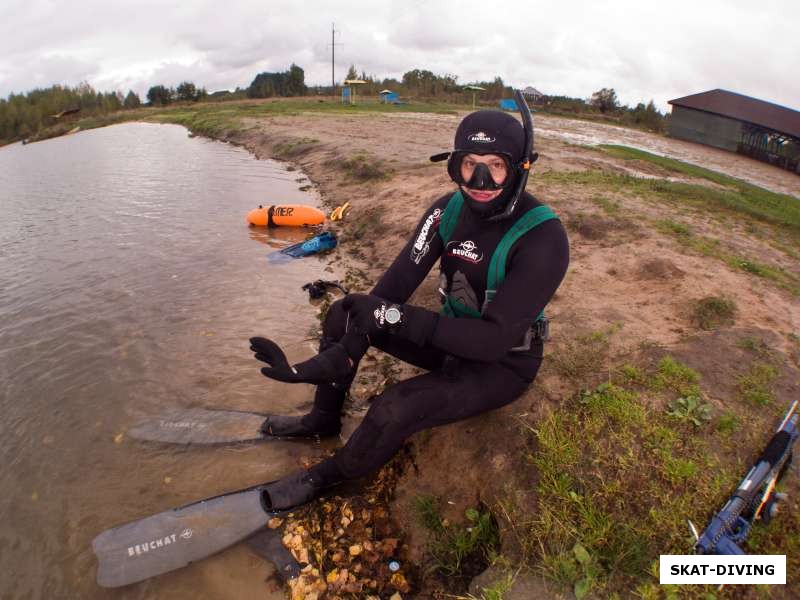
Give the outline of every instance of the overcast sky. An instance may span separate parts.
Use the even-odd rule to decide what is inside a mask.
[[[133,89],[143,97],[152,84],[175,86],[186,79],[211,91],[248,86],[258,72],[286,70],[293,61],[305,70],[306,84],[331,84],[331,24],[336,23],[336,80],[341,82],[350,63],[372,75],[398,77],[414,67],[457,76],[460,83],[499,77],[516,88],[532,85],[544,93],[585,98],[602,87],[615,87],[621,102],[632,105],[652,98],[663,111],[670,99],[715,88],[723,88],[800,109],[800,0],[677,0],[655,3],[644,0],[588,1],[407,0],[382,2],[250,0],[73,0],[0,0],[0,97],[58,83],[73,86],[85,80],[100,91]]]

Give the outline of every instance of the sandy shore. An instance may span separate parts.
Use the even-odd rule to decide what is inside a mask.
[[[421,558],[423,535],[413,523],[411,505],[415,496],[429,492],[447,499],[446,516],[460,517],[465,507],[481,502],[490,505],[503,493],[503,484],[513,480],[521,503],[534,503],[519,457],[526,450],[507,433],[518,417],[556,405],[575,391],[573,382],[566,382],[547,362],[587,331],[616,331],[610,342],[613,356],[627,356],[647,347],[667,348],[692,364],[703,365],[703,391],[711,405],[721,409],[734,391],[733,365],[711,360],[743,335],[762,335],[791,364],[800,365],[800,350],[795,333],[800,331],[800,303],[791,291],[716,259],[693,252],[660,228],[659,223],[678,220],[733,254],[781,269],[800,278],[800,261],[763,224],[716,216],[694,208],[677,214],[673,208],[619,189],[604,190],[571,184],[568,178],[547,178],[541,174],[595,171],[712,185],[706,181],[678,177],[646,162],[619,160],[575,144],[592,142],[625,144],[705,166],[800,198],[800,177],[740,156],[636,131],[557,118],[537,117],[539,159],[527,189],[556,210],[570,233],[571,265],[566,279],[547,311],[552,319],[553,339],[548,346],[546,363],[535,385],[518,401],[501,411],[413,437],[416,471],[409,473],[398,487],[393,510],[403,524],[417,558]],[[279,158],[298,164],[319,189],[325,205],[332,208],[349,200],[353,208],[345,222],[329,224],[340,235],[341,245],[331,258],[357,275],[350,280],[357,290],[368,290],[408,239],[420,215],[436,197],[453,189],[443,164],[430,164],[428,156],[449,149],[460,115],[400,113],[380,114],[276,116],[248,122],[249,129],[230,139],[261,157]],[[738,308],[733,333],[700,332],[692,320],[692,310],[699,298],[722,295],[734,299]],[[357,405],[381,390],[387,370],[368,369],[353,391]],[[436,309],[435,272],[417,291],[412,302]],[[782,376],[780,387],[788,396],[800,391],[789,375]],[[510,534],[503,532],[504,545]]]

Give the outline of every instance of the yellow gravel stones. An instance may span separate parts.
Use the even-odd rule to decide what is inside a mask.
[[[405,549],[397,536],[396,528],[389,515],[388,501],[393,491],[398,468],[389,465],[379,472],[374,483],[361,495],[346,498],[330,497],[311,503],[287,516],[283,522],[271,522],[270,527],[282,527],[282,542],[301,566],[301,575],[288,582],[291,600],[343,600],[392,598],[399,600],[413,588],[400,566],[406,562]]]

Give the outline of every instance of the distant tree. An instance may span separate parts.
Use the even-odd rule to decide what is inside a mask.
[[[247,96],[251,98],[263,98],[277,96],[297,96],[306,94],[307,88],[304,82],[304,73],[303,69],[293,63],[287,72],[264,72],[257,75],[247,90]]]
[[[615,89],[603,88],[602,89],[592,94],[590,105],[598,109],[601,113],[614,112],[618,109],[619,104]]]
[[[648,104],[640,103],[633,109],[627,109],[623,117],[623,122],[639,126],[651,130],[661,132],[666,129],[666,121],[664,116],[658,111],[652,99]]]
[[[346,75],[345,80],[354,80],[358,79],[358,74],[356,68],[354,64],[351,64]]]
[[[582,99],[565,96],[549,96],[547,102],[547,110],[554,112],[561,113],[565,112],[578,114],[587,110],[587,103]]]
[[[180,101],[197,101],[199,98],[197,89],[194,83],[185,81],[178,85],[176,90],[177,100]]]
[[[77,87],[76,91],[80,98],[79,104],[82,109],[91,112],[97,107],[97,101],[95,91],[88,83],[84,81]]]
[[[128,93],[125,97],[123,103],[124,108],[129,109],[136,108],[141,105],[141,101],[138,95],[131,90],[130,89]]]
[[[117,92],[109,92],[103,95],[102,104],[103,112],[111,112],[119,110],[122,108],[122,102],[121,95]]]
[[[150,105],[169,105],[172,101],[173,95],[173,91],[162,85],[157,85],[152,87],[148,90],[147,97]]]
[[[304,82],[304,70],[300,67],[293,63],[290,67],[287,76],[285,95],[290,96],[298,96],[305,95],[307,91],[307,88]]]

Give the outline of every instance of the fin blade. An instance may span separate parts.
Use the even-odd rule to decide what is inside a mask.
[[[302,567],[296,560],[289,550],[283,545],[281,533],[279,529],[270,529],[266,528],[248,539],[246,543],[251,549],[264,558],[272,563],[280,577],[286,582],[299,576],[301,572]]]
[[[104,531],[93,540],[92,547],[98,559],[97,583],[104,587],[120,587],[177,569],[221,551],[248,537],[266,524],[271,515],[264,510],[261,501],[261,486],[189,504]]]
[[[170,411],[158,417],[140,423],[128,430],[127,435],[137,440],[179,444],[216,444],[251,441],[266,439],[259,429],[267,416],[258,413],[194,408]]]

